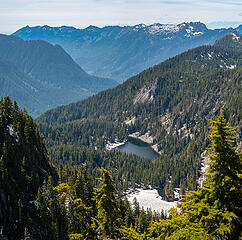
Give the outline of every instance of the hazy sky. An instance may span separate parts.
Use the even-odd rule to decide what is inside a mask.
[[[200,21],[208,24],[209,27],[221,27],[236,26],[242,23],[242,0],[48,0],[0,0],[0,33],[11,33],[24,26],[28,25],[32,26],[41,25],[60,26],[64,25],[73,26],[80,28],[86,27],[90,25],[102,26],[107,25],[134,25],[140,23],[151,24],[156,22],[163,23],[180,23],[186,21]]]

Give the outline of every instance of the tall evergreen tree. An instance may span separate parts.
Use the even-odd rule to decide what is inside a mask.
[[[190,192],[187,196],[188,201],[178,205],[180,212],[174,209],[170,212],[172,219],[153,223],[149,230],[149,238],[156,237],[160,239],[238,239],[241,227],[241,184],[242,180],[241,169],[241,153],[237,153],[232,145],[234,144],[234,138],[235,128],[227,126],[222,111],[220,115],[215,121],[211,121],[211,133],[209,136],[211,143],[209,150],[211,154],[209,157],[211,161],[204,186],[196,191]]]
[[[97,230],[100,234],[107,238],[115,239],[119,237],[119,233],[118,228],[120,227],[121,223],[121,213],[119,208],[117,199],[116,194],[116,190],[112,182],[112,177],[108,171],[102,168],[100,170],[102,174],[102,178],[99,178],[100,187],[95,189],[95,199],[97,203],[98,213],[98,218],[97,223],[96,221],[98,227]]]
[[[236,133],[236,128],[232,127],[226,126],[226,120],[224,119],[223,112],[221,112],[220,116],[214,121],[211,120],[211,132],[209,136],[211,143],[209,150],[211,154],[209,157],[211,161],[209,166],[207,178],[207,182],[204,187],[209,194],[209,197],[214,201],[218,201],[218,206],[227,208],[230,211],[236,212],[242,205],[241,202],[242,181],[241,183],[241,153],[237,153],[235,147],[233,147],[235,140],[234,134]]]

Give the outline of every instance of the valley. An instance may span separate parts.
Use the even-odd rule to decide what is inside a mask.
[[[0,240],[67,240],[104,240],[205,239],[238,239],[241,235],[241,204],[242,88],[242,45],[241,24],[238,28],[209,29],[201,22],[186,22],[179,24],[161,24],[125,26],[88,27],[82,30],[72,27],[27,26],[10,35],[0,35]]]
[[[0,95],[5,96],[9,95],[14,99],[19,102],[20,106],[26,108],[32,116],[36,117],[47,110],[55,107],[73,102],[78,101],[105,89],[114,87],[118,84],[116,81],[109,79],[92,76],[88,74],[78,65],[74,61],[59,45],[53,45],[46,42],[38,40],[32,41],[25,41],[19,37],[0,34],[0,72],[1,82]]]
[[[26,26],[12,34],[27,40],[44,40],[54,44],[58,44],[63,47],[82,68],[90,74],[107,78],[111,78],[121,82],[137,74],[142,71],[178,54],[193,48],[204,45],[212,45],[217,40],[227,33],[232,32],[241,33],[241,25],[236,28],[220,29],[208,29],[204,23],[198,22],[186,22],[175,25],[173,24],[163,24],[155,23],[151,25],[140,24],[133,26],[106,26],[102,28],[94,26],[90,26],[84,29],[80,29],[68,26],[54,27],[47,26],[49,25],[32,27]]]
[[[196,189],[201,167],[201,154],[206,149],[209,119],[213,118],[223,108],[230,123],[238,126],[237,135],[239,140],[241,136],[241,51],[241,35],[235,38],[233,34],[229,34],[219,40],[212,46],[203,46],[188,51],[146,70],[113,89],[105,91],[85,100],[49,111],[42,115],[37,119],[40,129],[46,139],[46,144],[53,150],[52,154],[55,155],[54,146],[63,145],[77,147],[81,145],[89,146],[103,151],[107,143],[122,142],[130,136],[137,137],[149,143],[160,154],[159,158],[145,164],[138,164],[142,170],[146,172],[147,176],[136,174],[129,179],[137,183],[142,182],[147,184],[152,183],[154,187],[162,188],[168,196],[172,193],[172,189],[179,187],[186,189]],[[110,167],[111,173],[120,170],[118,161],[113,167],[110,159],[106,164]],[[167,180],[172,176],[172,181]],[[232,70],[230,66],[235,66]]]

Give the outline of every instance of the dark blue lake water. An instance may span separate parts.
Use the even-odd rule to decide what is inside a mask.
[[[159,154],[154,151],[148,144],[142,143],[141,142],[141,141],[134,140],[128,139],[128,140],[125,144],[118,147],[115,149],[122,151],[120,152],[132,153],[145,158],[154,159],[160,156],[159,155]]]

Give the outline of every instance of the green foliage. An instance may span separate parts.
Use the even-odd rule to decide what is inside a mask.
[[[14,234],[16,238],[22,238],[27,228],[34,228],[36,223],[33,219],[38,220],[34,217],[36,213],[35,210],[34,201],[38,191],[38,188],[42,186],[44,180],[52,175],[55,179],[55,171],[49,161],[46,148],[43,141],[36,124],[25,110],[20,110],[16,102],[12,103],[9,97],[5,97],[0,100],[0,184],[1,193],[0,200],[1,204],[0,213],[0,227],[4,235],[8,236],[11,240]]]
[[[131,78],[115,88],[107,90],[85,100],[51,110],[41,116],[38,120],[41,131],[46,138],[46,143],[54,159],[68,159],[68,155],[76,164],[81,158],[80,150],[76,149],[81,145],[89,146],[99,149],[103,149],[108,141],[123,140],[130,134],[138,131],[140,135],[148,134],[154,137],[153,145],[157,144],[157,148],[161,155],[160,159],[151,163],[147,160],[139,162],[135,166],[134,162],[129,163],[123,168],[122,177],[116,178],[116,174],[110,160],[106,163],[100,156],[95,163],[110,170],[114,178],[115,184],[132,175],[131,182],[141,183],[142,179],[146,183],[146,176],[153,185],[164,190],[167,197],[173,199],[173,187],[182,187],[184,193],[187,188],[193,190],[197,188],[197,179],[200,175],[201,161],[201,154],[207,146],[208,123],[207,119],[212,117],[219,112],[221,108],[225,108],[225,115],[231,124],[238,125],[237,138],[241,138],[241,110],[242,106],[241,73],[241,50],[236,48],[228,48],[218,42],[213,46],[205,46],[193,49],[146,70],[138,75]],[[95,168],[97,164],[91,165],[88,160],[87,170],[93,175],[97,176]],[[131,125],[124,123],[129,119],[135,119]],[[117,164],[118,174],[121,175],[120,165]],[[143,172],[147,169],[147,175],[143,177]],[[129,172],[128,165],[132,165]]]
[[[43,227],[48,233],[50,239],[63,240],[67,238],[71,233],[70,237],[80,237],[84,239],[89,231],[92,217],[96,216],[96,209],[95,202],[92,200],[93,196],[93,182],[83,166],[79,166],[79,168],[66,165],[64,166],[58,166],[57,171],[60,183],[57,186],[53,187],[52,181],[45,182],[44,186],[40,189],[37,200],[38,202],[38,213],[43,223],[47,223]]]
[[[235,133],[235,128],[226,126],[226,123],[222,111],[220,115],[215,121],[211,121],[211,133],[209,136],[211,143],[209,150],[211,151],[210,160],[211,160],[205,184],[195,192],[190,192],[186,197],[188,200],[177,205],[181,212],[171,211],[172,219],[153,223],[149,230],[149,236],[154,238],[169,239],[237,239],[240,233],[241,221],[239,217],[241,206],[241,158],[241,154],[237,153],[232,145],[234,137],[231,135]]]
[[[226,126],[226,121],[224,118],[222,111],[221,114],[215,121],[211,121],[211,133],[209,136],[211,143],[209,150],[211,154],[209,157],[211,161],[208,172],[207,181],[205,188],[209,185],[210,191],[210,199],[218,200],[217,204],[219,207],[226,208],[230,211],[234,212],[237,207],[242,206],[241,198],[242,190],[242,186],[241,163],[242,153],[237,153],[232,145],[234,143],[235,139],[236,128]]]
[[[80,240],[84,239],[82,234],[69,234],[68,236],[70,240]]]
[[[82,199],[80,198],[76,198],[78,199],[75,199],[73,203],[74,207],[73,209],[74,213],[74,216],[81,219],[86,219],[84,218],[88,215],[88,211],[89,211],[91,207],[86,207],[83,203]]]
[[[53,188],[53,190],[59,192],[61,200],[62,199],[67,199],[65,198],[70,197],[69,191],[70,187],[69,185],[65,183],[62,183],[57,186]]]
[[[133,229],[132,227],[128,228],[124,226],[122,226],[119,230],[121,237],[122,240],[140,240],[145,239],[145,234],[142,234]]]
[[[68,232],[68,218],[65,203],[65,199],[60,197],[53,188],[52,180],[49,178],[47,182],[45,182],[43,186],[39,191],[37,200],[38,204],[37,209],[42,223],[42,227],[46,232],[47,235],[49,239],[60,240],[65,240]]]
[[[100,186],[99,188],[95,188],[95,193],[94,197],[96,201],[98,210],[97,220],[98,226],[97,231],[104,235],[104,237],[117,238],[119,237],[119,233],[118,228],[120,227],[121,223],[121,215],[116,195],[116,190],[112,182],[112,177],[108,171],[102,168],[101,170],[100,170],[102,174],[102,178],[98,178]]]

